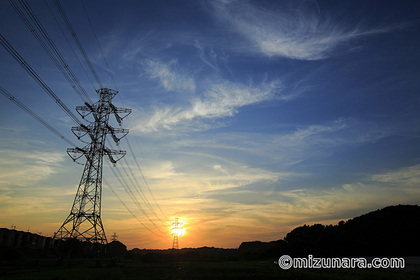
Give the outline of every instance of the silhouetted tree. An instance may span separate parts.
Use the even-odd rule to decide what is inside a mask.
[[[317,255],[321,252],[321,248],[322,240],[325,230],[325,226],[320,224],[316,224],[312,226],[306,225],[296,228],[286,235],[284,239],[288,245],[288,249],[291,255],[298,256],[307,256],[308,254]]]
[[[122,243],[118,241],[112,241],[106,245],[106,251],[108,256],[113,257],[123,257],[126,255],[127,251],[127,250],[126,246]]]
[[[238,249],[241,257],[247,259],[257,259],[277,257],[286,254],[293,256],[300,256],[304,257],[310,254],[318,257],[347,256],[399,256],[418,255],[420,252],[420,220],[420,207],[416,205],[400,205],[396,206],[391,206],[356,217],[347,221],[341,221],[336,225],[329,225],[325,226],[320,224],[308,225],[304,225],[296,228],[289,232],[283,240],[268,242],[252,241],[254,242],[243,242]]]

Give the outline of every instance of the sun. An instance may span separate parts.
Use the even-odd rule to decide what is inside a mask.
[[[179,228],[175,229],[172,229],[172,235],[180,236],[184,234],[185,233],[185,229],[183,228]]]
[[[172,233],[171,234],[175,236],[180,236],[184,234],[185,233],[185,229],[181,226],[183,226],[183,222],[180,222],[178,218],[176,218],[174,223],[173,221],[172,225],[173,225],[171,229],[172,231]]]

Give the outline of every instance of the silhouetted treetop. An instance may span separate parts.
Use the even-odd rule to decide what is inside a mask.
[[[310,226],[306,224],[296,228],[287,234],[283,240],[280,240],[275,244],[271,242],[262,242],[258,241],[242,243],[239,249],[242,253],[254,256],[263,256],[268,257],[273,255],[273,250],[277,250],[277,256],[288,254],[292,256],[306,256],[310,254],[316,256],[398,256],[419,255],[420,249],[420,208],[418,205],[398,205],[383,208],[354,218],[347,221],[341,221],[336,225],[327,225],[315,224]]]

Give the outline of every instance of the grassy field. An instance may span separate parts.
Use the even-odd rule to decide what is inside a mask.
[[[250,280],[259,279],[355,279],[420,279],[420,268],[415,266],[407,267],[403,269],[298,269],[282,270],[272,262],[249,261],[221,262],[188,262],[149,264],[137,262],[122,262],[111,265],[110,261],[102,261],[100,267],[93,261],[76,260],[66,265],[57,265],[51,261],[23,262],[12,264],[0,264],[0,279],[28,279],[69,280],[97,279],[105,280],[134,279],[195,279],[199,280],[232,279]]]

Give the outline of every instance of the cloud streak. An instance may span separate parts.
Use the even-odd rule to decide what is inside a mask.
[[[401,168],[397,170],[390,171],[385,173],[372,175],[371,179],[378,182],[382,183],[393,184],[399,184],[404,183],[404,185],[413,186],[418,186],[420,182],[420,164],[412,166],[406,167]]]
[[[234,116],[241,107],[259,103],[274,98],[279,91],[279,82],[263,83],[258,86],[248,86],[238,83],[224,81],[211,85],[209,89],[204,92],[203,97],[194,97],[189,101],[189,106],[173,108],[168,106],[156,108],[151,117],[147,119],[141,120],[135,129],[145,132],[156,131],[164,129],[168,130],[173,129],[176,125],[183,124],[187,126],[189,122],[197,120],[216,119]]]
[[[65,156],[63,153],[45,152],[37,152],[35,151],[30,153],[13,150],[2,150],[0,153],[2,159],[2,163],[0,163],[0,168],[2,172],[0,175],[0,183],[3,187],[12,186],[26,186],[34,182],[42,180],[48,177],[56,172],[57,168],[63,161]]]
[[[148,59],[145,63],[145,71],[149,74],[151,78],[159,80],[162,87],[169,91],[184,92],[182,91],[194,92],[196,89],[195,80],[191,77],[187,77],[186,75],[182,75],[177,72],[177,61],[172,59],[169,63],[165,63],[158,60],[154,60]]]
[[[216,17],[228,23],[232,29],[254,44],[256,51],[267,56],[279,56],[292,59],[305,60],[317,60],[329,57],[336,48],[360,37],[380,33],[388,32],[390,30],[384,29],[373,29],[367,30],[359,26],[349,26],[343,23],[337,23],[328,16],[322,15],[315,3],[307,3],[299,5],[296,2],[288,6],[283,1],[284,7],[277,10],[267,9],[263,7],[258,7],[246,1],[216,1],[211,3],[213,3],[214,13]]]

